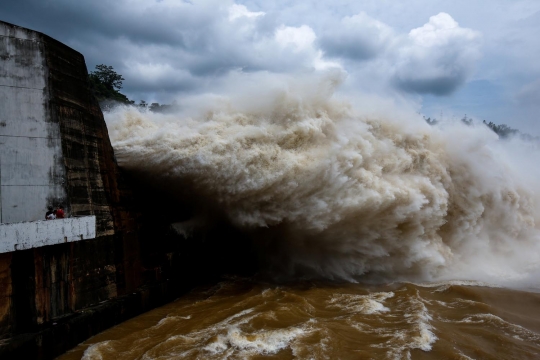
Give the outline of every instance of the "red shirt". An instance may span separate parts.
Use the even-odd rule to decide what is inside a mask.
[[[56,217],[57,219],[64,218],[64,211],[62,209],[58,209],[56,212]]]

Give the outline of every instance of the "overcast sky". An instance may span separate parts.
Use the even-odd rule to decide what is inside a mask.
[[[290,1],[140,0],[1,0],[0,19],[45,33],[80,51],[85,57],[89,70],[102,63],[113,66],[125,78],[123,91],[130,99],[166,103],[188,94],[224,91],[240,79],[251,79],[340,71],[345,79],[339,91],[349,94],[366,94],[411,103],[424,115],[439,118],[458,118],[466,114],[477,119],[504,123],[540,136],[540,0],[436,0]]]

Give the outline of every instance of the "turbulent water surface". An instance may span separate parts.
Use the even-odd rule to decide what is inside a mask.
[[[297,358],[311,359],[540,359],[540,294],[492,287],[472,282],[452,282],[425,284],[402,283],[373,286],[350,284],[306,283],[278,286],[258,283],[247,280],[229,280],[211,289],[201,289],[170,304],[142,315],[92,338],[60,358],[61,360],[78,359],[260,359],[268,358],[285,359]]]
[[[417,114],[365,114],[352,102],[336,99],[332,94],[336,81],[332,77],[245,96],[210,98],[184,103],[176,113],[158,114],[121,107],[105,115],[119,165],[151,177],[156,187],[163,181],[175,196],[186,190],[199,196],[200,222],[212,221],[205,210],[217,208],[232,225],[252,239],[261,259],[261,274],[288,286],[265,285],[247,280],[233,280],[222,283],[216,288],[195,293],[96,336],[63,358],[109,359],[230,358],[360,358],[509,359],[540,358],[540,295],[511,289],[538,288],[540,257],[540,177],[538,143],[517,139],[501,140],[481,122],[468,127],[460,122],[430,126]]]

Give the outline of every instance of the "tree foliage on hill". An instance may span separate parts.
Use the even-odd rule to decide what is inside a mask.
[[[435,118],[431,119],[431,117],[426,118],[425,116],[423,117],[426,122],[430,125],[436,125],[438,122]]]
[[[144,100],[140,100],[140,104],[135,104],[135,101],[130,100],[118,90],[122,89],[124,79],[121,74],[118,74],[113,67],[104,64],[100,64],[95,67],[96,70],[89,73],[89,77],[90,87],[92,92],[98,101],[102,110],[107,111],[115,107],[118,103],[131,105],[154,112],[160,112],[162,113],[171,111],[173,105],[168,105],[156,103],[149,104]]]
[[[505,139],[514,136],[518,136],[523,140],[539,142],[540,141],[540,137],[522,133],[519,130],[512,128],[505,124],[498,125],[490,121],[489,123],[484,120],[483,124],[489,128],[498,135],[501,139]],[[474,123],[473,119],[468,117],[465,115],[461,120],[462,123],[468,126],[472,126]],[[436,125],[440,122],[437,119],[423,116],[424,120],[430,125]]]
[[[90,72],[89,76],[90,88],[96,98],[100,103],[105,102],[116,101],[122,103],[129,104],[133,103],[124,95],[118,91],[122,88],[122,81],[125,80],[121,75],[115,72],[113,67],[102,64],[96,66],[96,71]]]
[[[483,123],[496,133],[498,135],[502,138],[507,138],[513,135],[519,134],[519,131],[510,127],[505,124],[497,125],[495,123],[491,122],[487,123],[484,119]]]
[[[471,126],[473,124],[473,120],[472,118],[468,118],[466,114],[465,114],[463,118],[461,119],[462,123],[468,126]]]
[[[116,73],[113,67],[102,64],[96,66],[96,71],[91,72],[90,76],[96,79],[108,89],[113,90],[118,90],[122,88],[122,81],[125,80],[121,75]]]
[[[172,105],[161,104],[157,103],[153,103],[149,106],[149,110],[153,112],[164,113],[165,113],[171,110],[172,106]]]

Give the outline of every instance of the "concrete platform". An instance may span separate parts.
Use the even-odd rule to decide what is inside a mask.
[[[45,246],[96,238],[96,216],[83,216],[77,217],[53,220],[0,224],[0,253],[3,253],[40,247]]]

